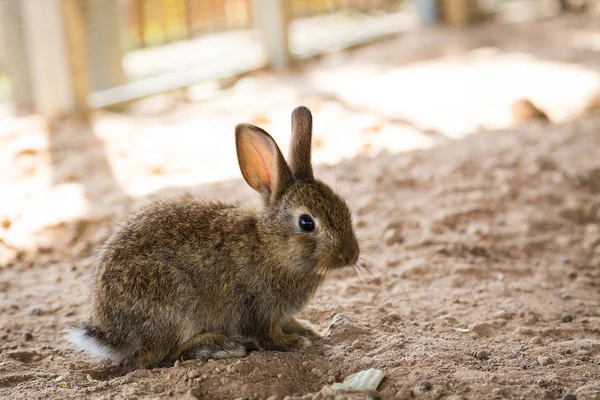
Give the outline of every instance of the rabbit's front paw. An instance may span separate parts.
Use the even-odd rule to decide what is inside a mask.
[[[283,351],[290,351],[296,349],[303,349],[308,347],[312,345],[311,340],[306,337],[300,335],[295,333],[291,334],[287,334],[282,331],[274,335],[272,334],[270,339],[264,342],[263,345],[266,349],[269,349]]]

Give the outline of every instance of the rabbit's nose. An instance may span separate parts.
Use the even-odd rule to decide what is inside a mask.
[[[358,259],[358,252],[353,249],[347,249],[338,255],[339,260],[345,265],[352,265],[356,263]]]

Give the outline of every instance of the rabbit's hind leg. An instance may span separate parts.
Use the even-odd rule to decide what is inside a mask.
[[[178,359],[204,359],[240,358],[247,355],[247,350],[241,343],[217,332],[207,332],[196,335],[183,344],[178,353]]]
[[[282,324],[282,328],[285,333],[290,334],[296,333],[309,339],[316,339],[320,337],[320,335],[317,331],[315,326],[314,326],[308,321],[304,320],[300,320],[292,317],[286,321]]]

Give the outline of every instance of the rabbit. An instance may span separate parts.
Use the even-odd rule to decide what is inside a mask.
[[[110,360],[136,368],[151,368],[172,363],[177,360],[243,357],[253,350],[291,351],[308,347],[320,336],[310,325],[293,317],[305,307],[330,271],[355,264],[361,255],[350,211],[344,199],[323,182],[313,177],[311,157],[312,115],[308,108],[299,105],[292,113],[292,135],[287,163],[273,138],[259,127],[249,124],[238,124],[235,129],[235,141],[239,166],[245,182],[262,196],[262,208],[253,209],[211,200],[196,200],[188,196],[157,201],[129,216],[99,248],[91,288],[91,313],[89,321],[67,329],[67,337],[73,344],[97,357]]]

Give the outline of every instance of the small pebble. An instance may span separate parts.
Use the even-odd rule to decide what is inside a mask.
[[[24,332],[23,336],[25,341],[29,341],[33,340],[33,336],[31,332],[27,331],[25,332]]]
[[[533,329],[527,327],[519,326],[518,326],[515,331],[517,333],[523,335],[533,335],[534,333]]]
[[[188,397],[198,398],[199,399],[203,397],[202,388],[198,387],[197,388],[193,388],[188,391]]]
[[[227,372],[230,373],[234,373],[238,372],[238,369],[236,365],[234,364],[235,365],[231,365],[227,366]]]
[[[327,382],[330,384],[335,383],[336,379],[336,377],[332,375],[331,374],[328,378]]]
[[[387,245],[391,246],[395,244],[401,244],[403,243],[405,239],[400,230],[396,228],[392,228],[385,231],[384,235],[384,239]]]
[[[542,356],[538,356],[537,360],[540,365],[544,366],[552,364],[554,362],[551,357],[544,356],[540,355]]]
[[[267,400],[281,400],[281,397],[276,395],[273,395],[269,397],[268,396]]]
[[[541,378],[537,380],[538,387],[539,386],[541,387],[544,388],[548,386],[548,382],[543,379],[541,379]]]
[[[401,315],[395,312],[391,312],[386,315],[386,316],[382,318],[382,322],[397,322],[401,320]]]
[[[576,396],[573,394],[569,392],[566,392],[562,399],[565,400],[576,400]]]
[[[513,318],[514,316],[514,314],[506,311],[507,310],[501,310],[497,312],[493,315],[497,318],[508,320]]]
[[[315,368],[312,369],[311,372],[312,373],[315,375],[319,376],[323,376],[324,374],[324,372],[320,369],[315,367]]]
[[[569,314],[566,314],[562,316],[562,322],[565,323],[569,323],[573,321],[573,317]]]
[[[277,376],[280,380],[283,376],[282,374],[277,374]]]
[[[378,391],[370,389],[366,391],[365,392],[366,396],[366,400],[381,400],[382,398]]]
[[[179,367],[181,365],[181,361],[180,360],[176,360],[173,366],[174,367]]]
[[[334,400],[346,400],[346,396],[345,396],[341,394],[337,394],[336,396],[335,394]]]
[[[475,358],[476,358],[479,360],[487,360],[489,357],[489,352],[485,351],[486,350],[481,350],[474,354]]]
[[[423,391],[427,391],[432,389],[433,388],[433,384],[431,382],[427,381],[423,380],[425,381],[419,381],[417,384],[419,390]]]
[[[542,339],[540,337],[536,336],[531,339],[531,343],[536,344],[540,344],[542,343]]]
[[[38,316],[42,314],[42,311],[40,307],[34,306],[29,309],[29,314],[31,315]]]
[[[196,371],[189,371],[187,375],[188,380],[189,379],[193,379],[198,377],[199,375],[200,374]]]

